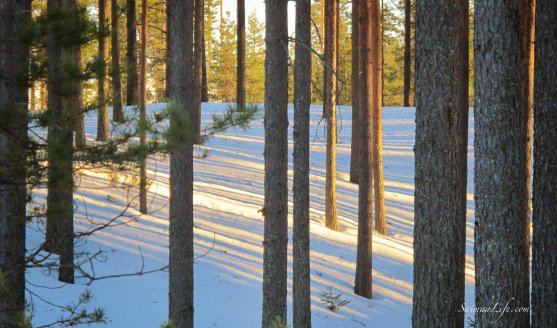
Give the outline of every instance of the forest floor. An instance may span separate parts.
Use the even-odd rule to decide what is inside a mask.
[[[388,236],[373,234],[373,301],[352,294],[356,259],[358,186],[349,182],[351,123],[351,107],[341,107],[339,111],[339,142],[337,146],[337,205],[341,232],[333,232],[324,226],[325,137],[321,106],[312,106],[311,113],[311,287],[313,327],[411,327],[413,263],[414,143],[414,108],[383,108],[383,133],[385,190]],[[263,205],[264,183],[264,131],[262,115],[258,115],[248,129],[233,128],[215,135],[196,149],[194,194],[195,250],[195,327],[259,327],[261,320],[262,290],[263,219],[259,211]],[[149,214],[139,215],[135,189],[126,189],[113,181],[127,179],[114,173],[85,170],[79,172],[75,197],[76,208],[75,225],[77,231],[86,231],[93,224],[101,224],[115,218],[130,202],[131,206],[117,222],[128,223],[100,231],[76,244],[76,252],[104,250],[101,261],[95,263],[94,271],[97,276],[116,275],[158,269],[168,264],[168,227],[169,165],[166,156],[153,156],[148,163],[148,175],[152,182],[149,188]],[[34,326],[45,325],[67,314],[61,309],[45,302],[64,306],[75,302],[85,289],[91,289],[94,298],[86,308],[103,307],[108,320],[107,327],[128,328],[156,328],[168,318],[168,271],[160,271],[145,275],[100,280],[87,287],[85,279],[79,279],[74,286],[58,283],[56,273],[40,269],[29,269],[28,274],[28,299],[33,302]],[[469,131],[466,276],[466,303],[474,304],[473,237],[473,122],[471,114]],[[289,106],[289,188],[288,323],[292,322],[292,145],[293,108]],[[321,301],[321,292],[329,292],[351,302],[333,313]],[[28,227],[28,248],[34,248],[43,238],[40,224],[33,224]],[[225,104],[203,104],[203,123],[210,124],[213,113],[220,113],[226,108]],[[86,116],[86,136],[92,143],[96,132],[96,115],[91,113]],[[44,202],[45,190],[36,190],[35,203]],[[149,105],[149,112],[160,110],[164,105]]]

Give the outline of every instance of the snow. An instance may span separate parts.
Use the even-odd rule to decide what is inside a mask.
[[[383,108],[384,170],[388,236],[373,235],[373,280],[374,300],[368,300],[353,294],[357,232],[357,185],[349,182],[351,124],[350,107],[340,107],[339,143],[337,147],[337,203],[341,232],[334,232],[324,227],[325,137],[321,106],[311,106],[311,262],[312,318],[314,327],[411,327],[412,294],[414,161],[413,150],[415,125],[413,108]],[[264,132],[262,115],[258,115],[246,131],[235,127],[214,136],[196,150],[194,196],[195,238],[195,295],[195,323],[197,327],[259,327],[261,322],[262,284],[263,222],[259,209],[263,206],[264,176]],[[149,189],[149,214],[140,216],[135,198],[137,191],[118,187],[112,180],[129,178],[105,172],[82,171],[75,197],[77,209],[75,222],[76,230],[86,230],[92,224],[84,218],[88,215],[97,223],[106,222],[120,213],[127,203],[131,202],[132,206],[118,222],[132,222],[98,232],[76,246],[76,252],[101,250],[107,251],[104,261],[95,263],[95,272],[98,276],[129,273],[141,270],[143,258],[145,271],[164,267],[168,261],[168,158],[154,155],[148,164],[148,175],[153,181]],[[87,288],[91,289],[94,298],[87,308],[103,307],[108,319],[108,327],[157,327],[167,319],[168,297],[168,272],[162,271],[146,275],[100,280],[87,287],[85,279],[78,280],[75,286],[58,283],[56,274],[37,269],[29,269],[27,275],[29,294],[34,306],[33,324],[38,326],[57,320],[64,311],[44,302],[40,298],[59,305],[65,305],[76,301],[79,294]],[[470,114],[466,275],[466,302],[473,305],[473,181],[473,122]],[[292,321],[292,204],[290,196],[289,206],[288,323]],[[334,313],[321,304],[320,293],[329,289],[351,303]],[[222,112],[227,105],[207,103],[203,105],[203,123],[211,123],[211,114]],[[37,224],[28,227],[28,249],[36,246],[43,238]],[[292,175],[292,129],[293,109],[289,106],[289,182],[291,191]],[[96,115],[91,113],[86,116],[86,132],[88,140],[95,140]],[[44,201],[45,190],[36,190],[36,202]],[[165,104],[149,105],[149,111],[161,110]]]

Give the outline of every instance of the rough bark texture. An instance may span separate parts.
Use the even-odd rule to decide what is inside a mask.
[[[264,219],[263,310],[262,327],[267,328],[276,317],[286,320],[287,292],[287,260],[288,226],[287,218],[288,184],[287,174],[288,156],[288,119],[287,115],[288,95],[288,55],[287,50],[288,38],[287,15],[287,0],[267,0],[265,4],[266,9],[266,35],[265,42],[266,46],[265,69],[265,115],[264,119],[265,131],[265,182]]]
[[[311,328],[310,250],[309,175],[310,170],[309,157],[309,148],[311,88],[311,3],[307,0],[297,0],[296,5],[296,34],[294,73],[294,139],[293,162],[294,173],[293,190],[294,212],[293,245],[293,327],[298,328]]]
[[[352,46],[352,70],[351,74],[352,92],[352,127],[351,150],[350,175],[350,182],[358,183],[359,163],[359,139],[360,141],[359,132],[359,105],[358,101],[359,95],[359,86],[358,82],[359,78],[359,53],[358,44],[359,32],[357,16],[358,18],[358,1],[352,1],[352,17],[351,21],[352,25],[352,34],[351,38]]]
[[[110,137],[108,112],[108,108],[105,90],[106,78],[105,59],[106,61],[106,49],[105,45],[106,37],[106,27],[107,23],[106,16],[106,0],[98,0],[99,19],[98,44],[98,60],[100,64],[100,70],[98,73],[98,89],[97,93],[98,109],[97,132],[97,141],[107,141]]]
[[[372,143],[371,118],[372,112],[371,91],[372,80],[371,49],[371,34],[370,15],[372,7],[371,0],[358,0],[359,26],[359,40],[358,44],[359,52],[359,85],[360,89],[359,96],[360,129],[359,180],[357,253],[355,280],[355,294],[372,299],[372,211],[373,185],[371,160],[372,152]]]
[[[245,56],[245,0],[237,0],[237,95],[236,100],[238,108],[244,108],[246,104],[245,87],[245,73],[246,69]]]
[[[170,317],[176,328],[193,328],[194,320],[194,285],[193,258],[194,254],[193,243],[193,138],[186,138],[181,145],[175,145],[175,151],[171,153],[170,164],[170,209],[169,284],[169,309]],[[194,109],[193,51],[193,20],[194,0],[177,1],[173,0],[169,5],[170,12],[169,29],[169,95],[177,110],[186,116],[186,121],[190,122]],[[182,128],[191,129],[191,124]],[[172,119],[170,124],[177,124]]]
[[[24,21],[30,17],[31,0],[1,0],[0,8],[0,110],[13,112],[11,122],[2,122],[4,133],[0,133],[0,274],[3,278],[2,293],[0,300],[0,327],[18,327],[23,321],[25,313],[25,263],[26,181],[25,152],[20,150],[27,146],[27,108],[28,94],[25,85],[27,74],[29,49],[23,45],[15,41]]]
[[[200,131],[201,129],[201,109],[202,87],[203,61],[204,19],[204,0],[195,0],[194,3],[194,59],[194,105],[195,107],[193,112],[192,123],[195,143],[201,143]]]
[[[509,308],[529,307],[529,293],[528,200],[526,196],[528,171],[525,165],[527,161],[526,126],[521,109],[521,88],[520,77],[521,51],[520,0],[507,1],[497,0],[476,0],[475,5],[475,194],[476,221],[475,244],[476,307],[485,307],[509,303]],[[529,311],[516,311],[500,315],[494,312],[476,313],[476,327],[529,327]]]
[[[557,2],[550,0],[537,0],[536,9],[536,51],[534,126],[534,167],[533,190],[533,237],[532,280],[532,327],[539,328],[548,328],[557,326],[557,258],[557,238],[557,192],[557,92],[557,55],[557,19]]]
[[[118,26],[120,11],[119,0],[111,0],[111,46],[112,68],[111,74],[112,79],[113,115],[113,121],[118,122],[123,122],[124,118],[122,106],[121,87],[120,61],[119,32],[119,24]]]
[[[48,179],[47,186],[48,190],[47,201],[47,232],[45,249],[60,254],[60,261],[59,280],[68,283],[73,283],[74,278],[73,259],[73,191],[74,183],[72,165],[72,157],[73,149],[72,136],[75,126],[72,120],[67,119],[71,112],[82,108],[76,108],[76,102],[81,91],[81,84],[77,77],[66,73],[68,66],[79,67],[79,45],[68,44],[64,45],[60,44],[60,31],[50,30],[47,36],[48,68],[48,110],[50,114],[48,132],[48,166],[47,173]],[[68,20],[68,25],[73,22],[77,13],[77,0],[48,0],[47,5],[49,19]]]
[[[126,95],[126,103],[128,106],[137,104],[138,100],[138,83],[137,60],[137,42],[136,38],[137,36],[136,25],[136,0],[126,0],[126,13],[127,19],[126,23],[127,35],[127,52],[126,56],[127,60],[127,72]]]
[[[207,102],[209,101],[208,90],[207,67],[206,52],[206,48],[204,35],[203,34],[202,47],[202,92],[201,101],[203,102]]]
[[[417,2],[416,31],[416,100],[415,191],[414,265],[413,327],[464,327],[464,314],[460,310],[464,300],[465,227],[466,221],[466,167],[468,108],[462,90],[468,90],[468,76],[461,73],[468,68],[467,55],[468,51],[467,40],[468,27],[464,22],[468,15],[468,4],[467,0],[449,1],[430,0]]]
[[[403,107],[409,107],[410,105],[411,75],[411,26],[412,4],[412,0],[405,0],[404,3],[405,16],[404,25],[404,74],[403,97]]]
[[[147,0],[141,0],[141,19],[140,44],[139,67],[139,100],[140,120],[145,122],[146,118],[146,62],[147,40]],[[141,158],[139,165],[140,174],[139,189],[139,203],[140,211],[143,215],[147,213],[147,186],[146,163],[147,158]],[[145,131],[140,131],[140,144],[145,146],[146,138]]]
[[[375,230],[382,235],[387,235],[385,206],[384,205],[384,190],[383,167],[382,144],[382,73],[383,62],[382,61],[382,37],[380,2],[379,0],[372,0],[372,9],[370,17],[371,31],[371,68],[372,80],[371,90],[372,94],[370,100],[372,104],[372,138],[373,142],[372,157],[372,165],[374,186],[375,204],[374,210],[375,218]]]
[[[327,121],[326,128],[326,176],[325,199],[325,214],[326,226],[332,230],[339,231],[339,226],[336,205],[336,142],[337,138],[336,123],[336,117],[337,81],[335,75],[337,65],[336,28],[336,20],[338,19],[337,0],[325,0],[325,67],[325,90],[324,109]]]

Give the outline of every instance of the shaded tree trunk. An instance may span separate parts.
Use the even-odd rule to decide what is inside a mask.
[[[137,57],[137,51],[136,10],[136,0],[126,0],[126,13],[127,19],[126,23],[127,35],[127,52],[126,56],[127,62],[127,72],[126,95],[126,103],[128,106],[133,105],[138,103],[138,80]]]
[[[557,282],[555,278],[557,274],[557,256],[555,250],[557,246],[557,204],[557,171],[555,167],[557,160],[557,92],[557,73],[555,69],[557,65],[557,20],[557,2],[549,0],[537,0],[536,9],[535,78],[534,137],[533,217],[532,298],[532,327],[538,328],[557,327]]]
[[[352,46],[352,66],[351,77],[352,89],[351,87],[352,95],[352,127],[351,150],[350,175],[350,182],[358,183],[359,163],[359,139],[360,141],[359,132],[360,128],[359,127],[360,120],[359,119],[359,105],[358,101],[359,95],[359,53],[360,51],[358,47],[359,32],[358,19],[358,9],[359,7],[358,0],[352,2],[352,18],[351,22],[352,26],[352,34],[351,38]]]
[[[120,12],[119,0],[111,0],[111,39],[112,75],[113,110],[113,121],[118,122],[123,122],[124,118],[121,95],[121,84],[119,38],[119,26],[118,24]]]
[[[265,61],[265,149],[264,153],[265,163],[264,237],[263,282],[263,310],[262,327],[269,327],[270,323],[279,316],[286,321],[287,293],[287,273],[288,215],[288,178],[287,174],[288,160],[288,119],[287,115],[288,97],[288,55],[287,51],[288,37],[287,14],[287,0],[266,0],[265,5],[266,14]]]
[[[201,101],[204,102],[209,102],[208,89],[207,68],[206,51],[205,38],[203,34],[202,47],[202,92]]]
[[[468,25],[468,1],[462,0],[439,3],[434,0],[417,2],[416,53],[417,66],[416,79],[416,88],[415,201],[414,255],[414,290],[412,322],[414,327],[464,327],[464,315],[461,309],[464,299],[464,278],[466,223],[467,132],[468,114],[467,97],[463,97],[463,90],[468,90]],[[430,73],[435,71],[435,79]]]
[[[404,3],[405,16],[404,17],[404,70],[403,103],[404,108],[410,106],[411,75],[411,38],[412,28],[411,24],[412,8],[412,0],[405,0]]]
[[[521,0],[506,1],[496,0],[476,0],[475,5],[475,183],[476,227],[475,237],[476,307],[485,307],[509,303],[510,308],[529,307],[529,293],[528,200],[526,196],[528,176],[526,165],[527,159],[526,127],[521,106],[521,26],[517,20],[520,16]],[[518,312],[506,313],[502,316],[495,312],[476,313],[476,326],[481,327],[529,327],[529,312]]]
[[[372,165],[374,185],[375,205],[375,230],[382,235],[387,235],[385,206],[384,205],[384,188],[383,167],[382,144],[382,98],[383,100],[382,83],[383,75],[382,44],[383,40],[382,36],[382,32],[380,4],[379,0],[372,0],[372,11],[370,16],[371,32],[371,55],[372,69],[371,74],[373,75],[371,89],[372,94],[371,98],[372,106],[372,138],[373,142],[372,157]]]
[[[246,104],[245,87],[245,72],[246,68],[245,57],[245,0],[237,0],[237,68],[237,95],[236,100],[238,109],[245,108]]]
[[[359,97],[360,131],[359,135],[360,139],[359,169],[358,224],[357,255],[354,293],[371,300],[372,296],[372,212],[373,184],[371,160],[373,147],[371,125],[372,113],[371,88],[373,79],[371,57],[371,25],[370,16],[372,8],[372,0],[358,0],[358,13],[359,39],[358,43],[359,53]]]
[[[139,73],[139,99],[140,121],[145,122],[146,118],[146,64],[147,38],[147,0],[141,0],[141,27],[140,38]],[[140,211],[143,215],[147,213],[147,181],[146,166],[147,158],[141,158],[139,165],[140,176],[139,187],[139,201]],[[145,131],[140,131],[140,145],[145,146],[146,140],[146,135]]]
[[[170,228],[169,277],[170,275],[169,298],[170,318],[177,328],[193,328],[194,322],[194,288],[193,207],[193,140],[186,137],[173,147],[170,160],[170,210],[169,214]],[[169,32],[169,93],[170,99],[176,106],[176,113],[171,119],[171,124],[176,130],[176,124],[180,125],[180,129],[191,129],[191,118],[196,105],[193,92],[195,83],[193,76],[194,48],[193,40],[194,8],[194,0],[178,1],[173,0],[167,5],[170,9]]]
[[[337,87],[335,74],[337,66],[337,58],[336,53],[338,50],[336,46],[336,20],[338,19],[337,0],[325,0],[325,98],[324,107],[327,122],[326,129],[327,138],[326,153],[326,176],[325,199],[325,212],[326,226],[332,230],[339,231],[339,226],[336,205],[336,141],[337,137],[336,124],[336,111]]]
[[[298,328],[311,328],[310,250],[309,175],[310,170],[309,157],[310,110],[311,98],[311,3],[306,0],[297,0],[296,5],[296,35],[294,73],[295,92],[294,97],[294,139],[293,162],[294,168],[293,191],[294,208],[293,249],[293,304],[294,318],[293,327]]]
[[[105,47],[106,33],[106,0],[98,0],[99,20],[98,51],[98,59],[100,64],[100,68],[98,74],[98,89],[97,93],[98,103],[97,141],[107,141],[110,137],[108,111],[107,101],[105,92],[106,70],[106,51]]]
[[[196,143],[201,143],[201,138],[200,134],[201,128],[201,105],[202,91],[203,61],[204,19],[204,0],[195,0],[194,3],[194,49],[194,94],[195,98],[194,103],[195,107],[193,112],[192,125],[193,123],[194,141]]]
[[[0,270],[3,279],[2,292],[0,299],[0,327],[18,327],[24,322],[25,314],[25,247],[26,205],[26,152],[21,150],[27,148],[27,112],[28,90],[25,86],[28,78],[29,58],[29,48],[22,44],[15,41],[18,34],[23,28],[24,22],[30,18],[31,0],[7,1],[0,1],[0,9],[2,16],[0,23],[0,59],[0,111],[11,111],[11,120],[3,126],[4,133],[0,133]]]

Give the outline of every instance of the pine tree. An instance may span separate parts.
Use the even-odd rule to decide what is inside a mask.
[[[19,327],[23,322],[25,311],[25,237],[26,215],[26,153],[20,149],[26,146],[27,138],[27,105],[28,95],[26,87],[28,70],[29,49],[26,45],[16,41],[25,24],[30,17],[31,0],[10,0],[0,2],[0,11],[2,15],[0,22],[0,73],[0,112],[2,117],[0,139],[0,299],[0,327]]]
[[[352,128],[351,151],[350,174],[350,182],[358,183],[359,163],[359,139],[360,141],[359,132],[360,128],[359,127],[360,120],[359,119],[359,106],[358,102],[359,94],[359,87],[358,83],[359,77],[359,59],[358,55],[359,53],[358,44],[359,32],[357,16],[358,18],[358,7],[359,9],[358,1],[352,1],[352,17],[351,21],[352,27],[352,33],[351,37],[352,47],[351,77],[352,87]]]
[[[140,122],[146,122],[146,85],[147,73],[146,69],[147,63],[146,53],[147,49],[147,0],[141,0],[141,20],[140,43],[139,66],[139,92],[138,96],[140,116]],[[146,158],[141,158],[139,165],[140,176],[139,187],[139,201],[140,211],[143,215],[147,213],[147,189]],[[145,146],[146,140],[146,131],[140,131],[140,144]]]
[[[106,0],[99,0],[98,3],[99,18],[98,51],[98,61],[99,65],[98,78],[98,85],[97,96],[98,100],[97,127],[97,141],[107,141],[110,137],[108,111],[108,107],[106,101],[105,87],[106,73],[105,61],[106,55],[105,43],[107,31],[106,30]]]
[[[555,250],[557,246],[557,208],[557,171],[555,167],[557,160],[557,95],[555,91],[557,87],[557,79],[555,67],[557,67],[557,22],[555,18],[557,14],[557,2],[549,0],[537,0],[536,5],[535,81],[534,136],[533,216],[532,297],[531,303],[532,317],[532,328],[553,327],[557,325],[557,283],[555,279],[557,275],[557,254]]]
[[[295,92],[294,133],[294,145],[293,158],[294,171],[293,192],[294,206],[293,259],[293,294],[294,328],[311,328],[310,249],[309,192],[309,137],[311,92],[311,3],[306,0],[297,0],[296,5],[296,34],[294,73]]]
[[[112,82],[112,87],[113,121],[118,122],[123,122],[124,118],[122,106],[121,91],[120,57],[119,36],[119,19],[120,11],[119,0],[111,0],[111,50],[112,68],[111,72]]]
[[[521,45],[522,27],[518,20],[521,10],[527,10],[520,0],[507,1],[493,0],[476,0],[475,5],[475,114],[475,190],[476,226],[475,237],[476,307],[486,307],[509,302],[510,307],[529,307],[529,237],[527,183],[528,179],[527,158],[527,126],[521,106]],[[480,327],[528,327],[530,319],[529,312],[511,312],[499,317],[497,312],[478,312],[476,316],[476,325]]]
[[[245,108],[246,104],[245,77],[246,70],[245,45],[246,40],[245,33],[245,0],[237,0],[237,81],[236,85],[237,89],[236,103],[238,108]]]
[[[410,96],[411,70],[411,43],[412,23],[411,25],[412,17],[412,0],[404,0],[404,65],[404,84],[403,107],[410,107]]]
[[[127,45],[126,60],[127,72],[126,95],[126,103],[128,106],[137,104],[138,100],[138,83],[137,60],[137,43],[136,39],[137,35],[136,26],[136,0],[126,0],[126,15]]]
[[[466,172],[468,108],[466,97],[462,96],[464,90],[468,91],[468,76],[461,73],[468,70],[467,43],[468,26],[464,23],[468,16],[468,2],[464,0],[444,2],[432,0],[417,2],[416,51],[417,68],[416,81],[416,130],[415,159],[416,171],[415,186],[414,274],[413,327],[464,327],[464,315],[460,310],[464,300],[465,229],[466,223]],[[431,72],[436,72],[433,79]]]
[[[266,30],[265,85],[265,148],[264,155],[265,159],[264,228],[263,291],[263,310],[262,327],[267,327],[277,318],[286,319],[287,294],[287,279],[288,209],[288,177],[287,173],[288,159],[288,119],[287,115],[288,97],[288,55],[287,51],[288,37],[287,14],[287,0],[268,0],[265,4],[266,10]]]
[[[204,36],[203,38],[204,30],[204,0],[195,0],[194,3],[194,78],[194,94],[196,98],[195,102],[196,108],[194,108],[194,114],[192,120],[195,138],[195,142],[197,143],[201,142],[200,132],[201,128],[201,101],[203,90],[203,55],[204,49],[203,44]]]

